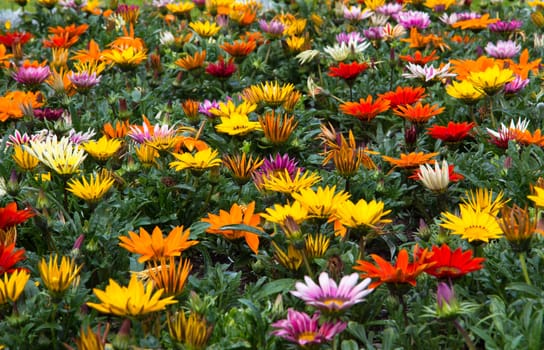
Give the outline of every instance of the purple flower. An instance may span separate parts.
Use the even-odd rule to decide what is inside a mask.
[[[402,4],[394,3],[388,3],[378,7],[375,11],[380,14],[388,16],[393,16],[402,11],[403,7],[403,5]]]
[[[373,12],[369,10],[364,9],[366,10],[363,11],[360,6],[352,6],[348,7],[344,6],[343,11],[344,19],[351,21],[360,21],[370,17],[373,15]]]
[[[77,132],[73,129],[69,130],[69,134],[68,137],[72,143],[78,145],[88,141],[94,136],[95,136],[96,132],[92,129],[89,128],[86,132],[82,132],[82,131]]]
[[[28,85],[38,85],[45,81],[49,76],[51,74],[49,66],[21,66],[13,75],[14,80],[21,84]]]
[[[397,13],[394,18],[398,23],[406,29],[416,28],[419,29],[424,29],[428,27],[431,23],[429,15],[427,13],[419,11],[415,11],[411,10],[413,11],[401,12]]]
[[[522,79],[520,76],[516,75],[515,79],[505,84],[503,91],[505,95],[513,95],[519,92],[523,89],[529,84],[530,80],[531,79]]]
[[[285,28],[285,27],[280,21],[274,20],[267,22],[263,19],[262,19],[260,20],[259,21],[259,26],[262,31],[272,36],[280,36],[282,35]]]
[[[288,311],[287,319],[280,320],[272,324],[272,327],[277,328],[271,334],[283,338],[300,346],[319,344],[332,340],[335,336],[343,331],[347,327],[347,323],[343,322],[325,322],[319,327],[319,320],[320,314],[316,313],[311,317],[305,313],[296,311],[290,308]]]
[[[506,58],[511,58],[516,55],[521,51],[521,45],[516,44],[514,41],[510,40],[504,41],[500,40],[495,44],[491,43],[491,42],[486,45],[485,50],[488,55],[492,57],[501,59]]]
[[[76,88],[79,92],[85,92],[89,90],[100,82],[101,78],[94,72],[90,74],[87,71],[77,72],[78,73],[71,72],[68,76],[68,78]]]
[[[363,35],[369,40],[381,40],[384,36],[384,32],[383,27],[369,27],[368,29],[364,29],[363,31]]]
[[[348,43],[353,42],[360,43],[365,41],[364,36],[363,38],[359,32],[352,32],[348,33],[344,32],[342,32],[337,35],[336,36],[336,41],[340,44],[344,43],[346,44],[350,44]]]
[[[488,25],[488,28],[491,32],[506,33],[514,32],[521,28],[523,24],[523,22],[519,20],[504,21],[500,20],[499,21]]]
[[[219,102],[215,100],[211,101],[206,99],[203,103],[202,101],[199,106],[198,112],[210,118],[212,118],[215,116],[209,111],[212,109],[219,109]]]
[[[454,293],[453,288],[446,283],[444,282],[439,282],[437,288],[437,299],[438,307],[441,308],[445,305],[450,304],[454,299]]]
[[[277,173],[284,173],[286,169],[292,179],[293,179],[298,171],[303,172],[305,168],[298,167],[298,160],[290,158],[288,154],[280,155],[279,153],[274,157],[269,155],[269,158],[265,158],[260,168],[252,174],[253,181],[258,188],[261,188],[264,179],[268,177]]]
[[[51,108],[45,107],[47,108],[39,109],[34,109],[34,117],[40,120],[55,121],[61,118],[64,112],[64,109],[60,108]]]
[[[358,280],[358,274],[356,273],[343,277],[338,285],[326,272],[322,272],[319,277],[319,285],[314,282],[310,277],[305,276],[305,283],[297,282],[295,286],[296,291],[291,291],[291,294],[305,301],[307,305],[313,306],[324,312],[338,312],[343,311],[358,303],[362,302],[364,298],[374,290],[366,288],[372,283],[370,278],[364,279],[361,283],[357,284]]]

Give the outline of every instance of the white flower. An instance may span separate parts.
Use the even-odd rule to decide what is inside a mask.
[[[540,48],[544,47],[544,34],[536,34],[535,32],[534,37],[534,48]]]
[[[0,177],[0,198],[1,198],[6,195],[7,191],[6,182],[4,178],[2,177]]]
[[[330,55],[334,60],[339,62],[345,60],[352,55],[357,55],[361,53],[369,47],[370,43],[367,41],[359,42],[356,40],[351,40],[346,44],[344,41],[343,43],[325,47],[324,51]]]
[[[159,40],[161,44],[167,46],[172,44],[175,42],[175,38],[173,34],[169,31],[164,31],[159,33]]]
[[[449,166],[446,160],[443,160],[441,167],[437,161],[434,165],[434,168],[428,164],[420,165],[418,175],[420,180],[425,187],[430,190],[434,192],[442,192],[447,189],[450,180],[449,175]]]
[[[320,51],[316,50],[306,50],[301,52],[296,56],[296,57],[299,62],[300,65],[303,65],[311,61],[315,58],[320,54]]]
[[[406,78],[413,79],[421,79],[427,82],[435,80],[441,80],[448,77],[453,77],[457,75],[453,73],[449,73],[450,63],[446,64],[442,68],[438,69],[432,65],[428,65],[422,66],[412,63],[408,63],[406,68],[410,73],[403,73],[402,76]]]
[[[501,123],[501,128],[497,131],[487,128],[487,132],[493,137],[500,140],[507,139],[513,139],[515,132],[525,132],[529,124],[530,120],[524,119],[519,118],[516,124],[513,119],[512,121],[511,119],[510,126],[507,126],[503,123]]]

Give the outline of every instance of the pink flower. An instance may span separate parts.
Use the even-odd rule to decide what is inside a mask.
[[[319,275],[319,285],[314,282],[310,277],[306,276],[304,281],[307,283],[297,282],[295,286],[296,291],[291,291],[291,294],[305,301],[307,305],[313,306],[324,312],[336,312],[343,311],[358,303],[362,302],[364,298],[374,290],[366,288],[372,283],[370,278],[365,279],[361,283],[357,284],[358,280],[358,274],[356,273],[343,277],[338,285],[325,271]]]
[[[287,319],[280,320],[272,324],[272,327],[278,328],[271,333],[274,335],[285,339],[301,346],[316,344],[320,344],[333,339],[336,335],[340,333],[347,327],[347,323],[338,321],[339,322],[325,322],[319,327],[319,320],[320,314],[316,313],[311,317],[305,313],[296,311],[290,308],[288,311]]]
[[[13,75],[13,77],[18,83],[26,85],[38,85],[45,81],[49,77],[50,73],[50,68],[47,66],[40,66],[36,67],[32,66],[21,66]]]
[[[516,55],[521,51],[521,45],[515,43],[514,41],[510,40],[504,41],[500,40],[495,44],[491,43],[491,42],[486,45],[485,50],[488,55],[492,57],[501,59],[506,58],[511,58]]]
[[[405,12],[400,12],[394,15],[395,20],[402,26],[406,29],[416,28],[419,29],[424,29],[428,27],[431,23],[429,15],[427,13],[419,11],[409,11]]]

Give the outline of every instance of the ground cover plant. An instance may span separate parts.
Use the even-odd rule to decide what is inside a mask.
[[[382,0],[347,1],[157,0],[132,6],[112,0],[12,0],[10,9],[0,10],[0,349],[542,349],[544,345],[544,249],[541,210],[544,205],[544,90],[541,60],[544,52],[544,2],[425,0],[387,2]]]

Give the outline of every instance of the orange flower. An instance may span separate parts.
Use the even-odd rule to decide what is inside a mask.
[[[509,59],[504,62],[507,64],[507,68],[511,69],[515,74],[519,76],[523,79],[527,79],[530,71],[534,74],[538,74],[541,58],[538,59],[531,62],[529,62],[529,53],[527,49],[524,49],[521,53],[519,59],[519,64]]]
[[[68,36],[70,35],[66,33],[64,34],[59,34],[51,35],[50,34],[49,39],[45,39],[43,42],[44,47],[51,48],[69,48],[75,44],[76,44],[79,39],[79,36]]]
[[[22,210],[17,210],[17,202],[11,202],[4,207],[0,207],[0,245],[10,245],[16,243],[17,233],[16,226],[24,222],[35,215],[31,208],[26,208]]]
[[[144,228],[140,228],[139,235],[129,230],[129,236],[123,236],[119,237],[120,241],[119,245],[130,252],[141,255],[137,262],[143,263],[149,260],[159,261],[161,258],[173,256],[180,256],[182,252],[190,247],[200,242],[195,240],[189,241],[190,229],[183,231],[183,226],[178,226],[173,228],[165,239],[160,228],[156,225],[151,236]]]
[[[439,152],[425,154],[422,152],[417,153],[413,152],[408,154],[400,154],[400,158],[398,159],[386,156],[382,156],[383,159],[395,167],[407,169],[415,168],[421,165],[426,164],[434,164],[435,161],[431,159],[439,154]]]
[[[476,72],[482,72],[497,65],[502,68],[503,66],[503,61],[492,58],[485,56],[481,56],[475,60],[465,59],[457,60],[453,59],[449,62],[452,68],[452,73],[457,74],[456,79],[461,80],[465,80],[471,73]]]
[[[103,133],[110,139],[119,138],[123,138],[127,135],[129,126],[129,124],[128,120],[125,120],[121,122],[117,121],[114,126],[109,122],[103,125]]]
[[[487,13],[478,18],[469,19],[455,22],[452,26],[454,28],[459,28],[462,30],[468,29],[477,32],[487,28],[489,24],[491,24],[499,21],[499,18],[490,19]]]
[[[232,43],[225,43],[220,46],[223,50],[236,59],[244,58],[252,52],[254,51],[257,45],[254,40],[250,40],[246,42],[239,40]]]
[[[68,34],[70,37],[75,36],[80,36],[84,33],[85,33],[89,26],[88,24],[83,24],[76,26],[75,24],[71,24],[71,25],[63,27],[59,26],[55,27],[51,27],[48,29],[49,33],[57,35],[61,35]]]
[[[258,118],[258,120],[263,130],[266,139],[271,143],[275,145],[279,145],[284,143],[288,140],[290,136],[297,126],[299,122],[295,121],[295,116],[290,116],[290,118],[287,114],[281,115],[273,110],[270,112],[268,112]]]
[[[388,110],[390,105],[389,101],[379,97],[373,103],[373,97],[369,94],[366,99],[362,98],[357,102],[346,102],[340,105],[339,107],[342,112],[346,114],[354,116],[360,120],[368,122],[375,118],[379,114]]]
[[[417,257],[415,255],[413,262],[409,263],[409,255],[407,249],[401,249],[397,257],[395,264],[392,264],[376,254],[370,254],[377,265],[361,260],[357,261],[358,265],[354,266],[353,269],[362,272],[360,275],[361,279],[368,278],[378,279],[372,283],[368,288],[375,288],[384,283],[404,284],[407,283],[413,286],[416,286],[416,278],[426,269],[431,267],[434,263],[424,263],[427,258],[430,254],[426,249],[423,251],[419,250]]]
[[[423,55],[418,49],[414,54],[413,56],[409,55],[399,55],[399,58],[404,61],[419,65],[423,65],[422,66],[439,58],[438,56],[435,56],[437,50],[433,50],[429,55],[423,56]]]
[[[417,28],[412,27],[410,31],[410,37],[406,39],[401,39],[401,41],[406,42],[410,44],[409,48],[420,49],[425,49],[428,45],[432,45],[438,48],[443,51],[450,48],[444,41],[442,37],[433,34],[423,35],[418,32]]]
[[[31,106],[34,109],[43,106],[42,97],[40,92],[32,93],[34,92],[25,92],[16,90],[9,92],[4,96],[0,96],[0,122],[4,122],[10,119],[18,119],[23,117],[23,109]]]
[[[436,104],[432,105],[428,104],[423,105],[419,101],[415,106],[411,105],[398,106],[393,112],[394,114],[404,118],[414,123],[424,123],[434,116],[440,114],[444,111],[445,107],[440,107]]]
[[[395,110],[398,106],[405,105],[410,105],[417,102],[426,96],[424,87],[402,87],[398,86],[395,91],[389,91],[378,96],[390,102],[390,108]]]
[[[204,50],[200,52],[196,52],[193,56],[189,55],[186,56],[175,61],[174,63],[183,69],[189,71],[202,67],[204,63],[204,61],[206,57],[206,51]]]
[[[88,44],[88,48],[82,50],[76,51],[75,55],[71,58],[74,60],[79,60],[80,62],[99,61],[101,60],[102,54],[102,53],[98,44],[92,39],[91,39]]]
[[[515,140],[524,145],[532,145],[530,144],[536,145],[542,147],[544,147],[544,135],[542,135],[542,133],[540,129],[535,130],[533,134],[528,130],[520,131],[522,130],[515,130],[513,129]]]
[[[256,254],[258,254],[259,241],[259,235],[248,231],[233,229],[221,229],[225,226],[236,225],[240,224],[253,227],[259,231],[260,218],[260,214],[254,214],[255,202],[251,202],[245,208],[235,203],[231,207],[230,212],[221,209],[219,215],[209,214],[207,218],[202,218],[201,221],[209,223],[210,227],[205,232],[212,234],[219,234],[230,240],[244,238],[252,251]]]

